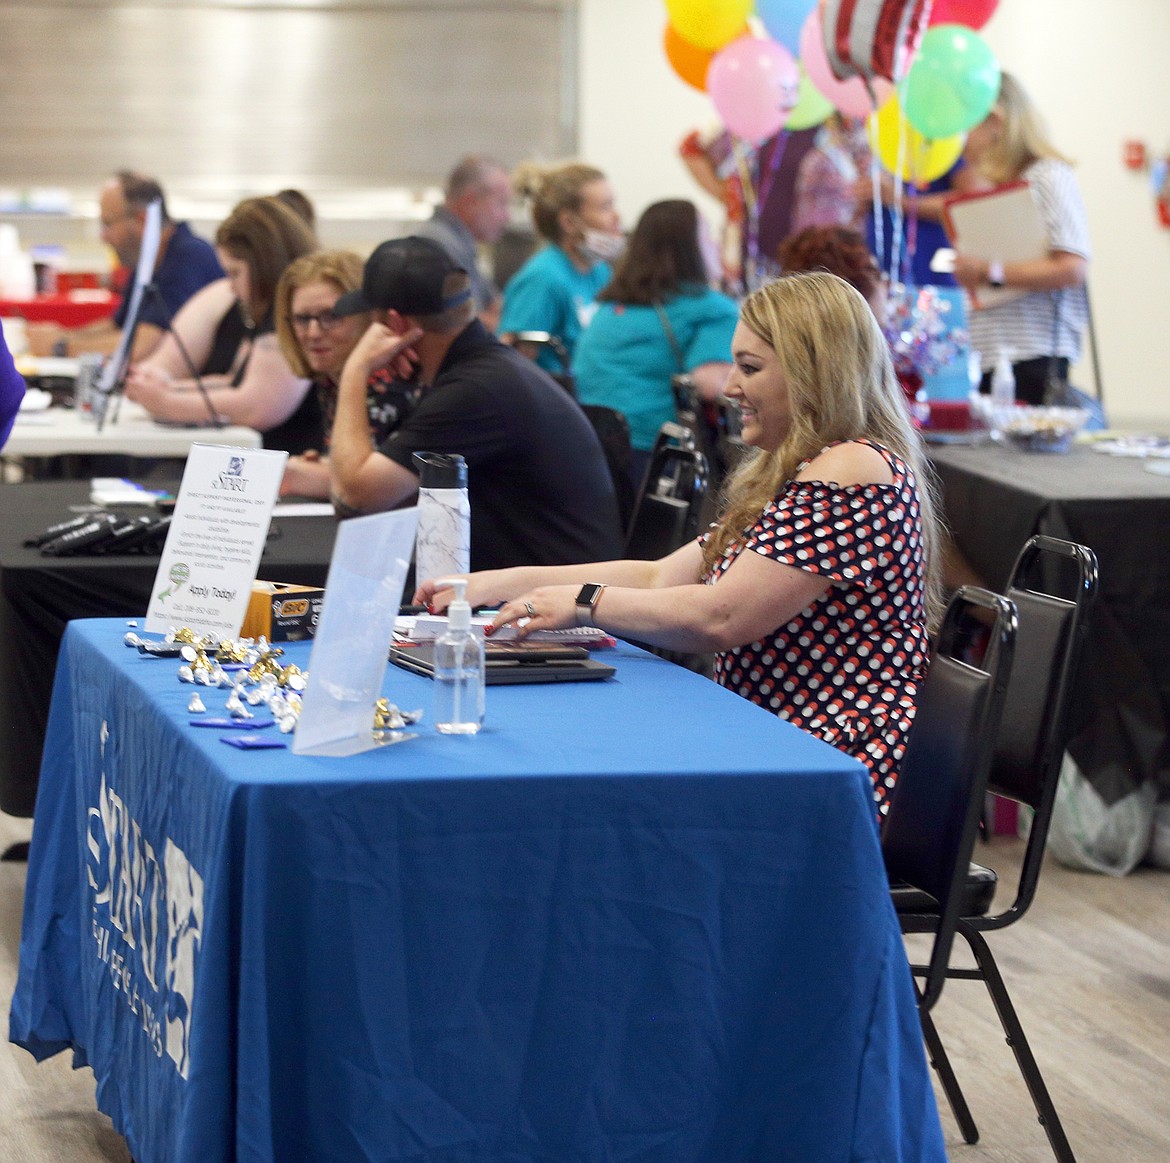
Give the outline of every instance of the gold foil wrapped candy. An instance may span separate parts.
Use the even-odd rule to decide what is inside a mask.
[[[219,643],[216,652],[216,660],[221,663],[234,663],[239,664],[244,662],[251,645],[251,640],[235,640],[225,639]]]

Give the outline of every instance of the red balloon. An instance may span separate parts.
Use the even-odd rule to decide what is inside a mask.
[[[959,24],[975,30],[981,29],[988,21],[997,9],[999,0],[935,0],[928,22],[930,26],[949,23]]]

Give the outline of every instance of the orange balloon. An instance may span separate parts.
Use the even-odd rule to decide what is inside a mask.
[[[701,92],[706,92],[706,81],[708,68],[717,50],[709,50],[696,46],[681,36],[672,24],[667,23],[664,34],[664,50],[669,63],[681,80]],[[749,26],[745,24],[742,30],[733,40],[750,33]]]
[[[664,32],[664,50],[669,63],[680,79],[701,92],[705,92],[707,70],[714,55],[713,51],[700,48],[685,40],[669,22]]]

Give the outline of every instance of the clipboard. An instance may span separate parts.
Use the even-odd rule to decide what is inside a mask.
[[[988,190],[949,197],[944,204],[944,225],[947,233],[957,251],[990,261],[997,260],[1006,264],[1033,260],[1048,255],[1050,247],[1046,228],[1033,192],[1027,182],[1019,181]],[[974,310],[982,310],[1009,302],[1027,293],[1021,289],[982,287],[970,293]]]

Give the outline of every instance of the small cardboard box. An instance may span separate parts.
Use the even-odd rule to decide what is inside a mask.
[[[314,636],[324,598],[324,590],[319,587],[273,582],[255,581],[241,632],[241,637],[265,637],[271,642],[303,640]]]

